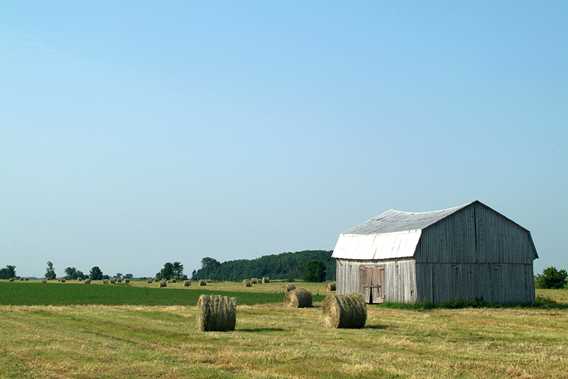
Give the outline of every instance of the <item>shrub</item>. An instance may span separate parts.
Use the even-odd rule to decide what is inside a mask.
[[[537,288],[552,289],[556,289],[563,288],[567,285],[568,274],[566,270],[559,270],[552,266],[545,269],[542,274],[536,275],[536,284]]]

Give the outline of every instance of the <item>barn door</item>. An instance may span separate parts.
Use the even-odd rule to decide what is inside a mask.
[[[360,266],[360,292],[363,296],[366,302],[370,304],[377,303],[384,303],[384,266]]]

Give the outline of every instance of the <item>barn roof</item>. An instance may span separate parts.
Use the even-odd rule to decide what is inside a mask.
[[[538,257],[530,232],[518,224],[478,201],[474,201],[463,205],[436,211],[420,212],[409,212],[391,209],[384,212],[362,224],[353,227],[340,234],[332,256],[336,258],[366,260],[389,259],[413,257],[423,230],[453,214],[473,204],[478,204],[495,212],[528,233],[535,253],[535,257]]]
[[[414,230],[420,230],[425,228],[466,207],[473,203],[469,203],[459,206],[440,210],[424,212],[409,212],[392,209],[386,211],[370,219],[366,222],[351,228],[342,234],[375,234]]]

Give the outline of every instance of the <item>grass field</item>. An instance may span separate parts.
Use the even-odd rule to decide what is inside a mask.
[[[402,309],[370,306],[367,328],[360,330],[332,330],[321,327],[321,309],[287,309],[277,303],[239,306],[237,331],[228,333],[196,333],[196,307],[180,305],[132,305],[0,306],[0,377],[19,378],[31,377],[126,378],[148,377],[169,378],[294,378],[461,377],[568,378],[568,290],[539,290],[538,294],[555,301],[560,305],[549,308]],[[218,283],[207,290],[280,297],[280,284],[272,284],[273,293],[258,285],[249,291],[235,284]],[[170,292],[190,297],[192,293],[206,290],[154,289],[137,288],[134,284],[128,291],[153,291],[168,297]],[[87,285],[49,284],[44,286],[57,288],[64,287],[91,290]],[[37,289],[40,284],[28,283],[14,283],[10,285]],[[124,291],[122,286],[94,286],[116,291]],[[3,282],[0,286],[0,299],[5,288]],[[323,294],[323,286],[315,285],[312,290],[321,289]]]

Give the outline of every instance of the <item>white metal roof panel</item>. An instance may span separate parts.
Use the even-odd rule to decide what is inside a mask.
[[[421,229],[415,229],[388,233],[376,234],[347,234],[345,233],[340,235],[332,255],[333,258],[368,260],[389,259],[408,257],[413,257],[417,245],[421,235]]]

